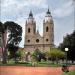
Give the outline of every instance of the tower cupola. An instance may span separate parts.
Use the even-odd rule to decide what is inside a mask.
[[[35,23],[33,16],[33,15],[32,11],[30,11],[27,23]]]
[[[50,22],[52,19],[51,13],[49,9],[49,7],[46,13],[45,20],[45,22]]]
[[[49,12],[49,7],[46,13],[47,14],[51,14],[50,10]]]
[[[33,17],[33,15],[32,11],[30,11],[29,16],[29,17]]]

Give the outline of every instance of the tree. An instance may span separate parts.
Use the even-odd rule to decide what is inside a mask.
[[[40,50],[36,49],[33,53],[32,56],[35,61],[39,61],[40,63],[41,59],[41,56],[42,54]]]
[[[24,48],[19,48],[17,52],[16,53],[17,57],[19,60],[23,60],[24,61],[25,60],[25,52]],[[23,59],[23,58],[24,58],[24,59]]]
[[[46,58],[47,56],[48,60],[52,60],[54,62],[55,60],[58,64],[58,60],[64,58],[65,57],[65,53],[57,48],[52,48],[50,51],[46,52]]]
[[[17,51],[19,47],[18,47],[21,40],[22,40],[21,35],[22,37],[22,27],[16,23],[12,22],[8,22],[8,21],[3,24],[8,27],[7,28],[7,29],[9,33],[8,32],[8,37],[7,46],[9,51],[12,58],[14,58],[15,62],[16,60],[16,56],[17,58],[16,53]]]
[[[8,32],[8,39],[7,39],[7,43],[5,47],[5,44],[3,45],[4,46],[3,48],[4,48],[3,53],[4,56],[3,56],[3,61],[4,61],[4,63],[6,63],[6,58],[7,58],[7,47],[10,52],[10,53],[14,53],[14,56],[16,60],[16,55],[15,56],[16,52],[17,52],[20,41],[23,39],[21,37],[22,36],[22,27],[16,23],[10,21],[9,22],[7,21],[7,22],[5,22],[4,24],[0,23],[0,25],[2,29],[1,32],[3,36],[2,37],[3,42],[4,41],[4,35],[3,34],[5,33],[6,30]],[[12,50],[13,49],[13,50]],[[12,51],[12,52],[11,51]],[[12,55],[12,54],[11,55]],[[4,60],[5,60],[5,61]]]
[[[4,23],[5,27],[6,25],[9,33],[8,38],[8,43],[15,45],[18,45],[22,39],[21,37],[22,35],[22,27],[16,23],[10,21],[9,23],[8,21]]]
[[[69,48],[68,54],[67,55],[68,59],[69,59],[73,61],[75,60],[75,30],[74,32],[65,36],[62,43],[59,45],[59,48],[63,50],[64,51],[66,47]]]

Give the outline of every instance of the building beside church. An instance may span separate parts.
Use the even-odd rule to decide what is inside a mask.
[[[31,52],[37,49],[45,52],[49,50],[53,47],[54,47],[54,24],[52,16],[50,10],[49,12],[49,8],[46,13],[45,17],[43,21],[43,36],[40,35],[38,29],[36,32],[36,22],[33,16],[33,15],[32,11],[30,11],[28,19],[26,20],[25,29],[25,41],[24,48],[26,52]],[[41,28],[41,25],[40,26]]]

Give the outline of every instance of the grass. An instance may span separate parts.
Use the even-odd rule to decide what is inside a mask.
[[[64,72],[62,75],[75,75],[75,71],[71,71],[67,73]]]
[[[38,62],[24,62],[20,61],[15,63],[12,59],[11,61],[10,61],[6,64],[4,64],[0,63],[0,66],[29,66],[42,67],[60,67],[64,64],[60,64],[59,62],[59,64],[46,61]]]
[[[61,64],[56,64],[48,62],[39,62],[39,64],[38,62],[36,66],[48,67],[58,67],[63,65]]]
[[[5,64],[0,63],[0,66],[31,66],[33,65],[29,62],[18,62],[14,63],[16,62],[13,62]]]
[[[56,64],[52,63],[45,61],[47,62],[19,62],[15,63],[14,61],[10,61],[6,64],[4,64],[0,63],[0,66],[29,66],[42,67],[59,67],[63,65],[61,64]]]

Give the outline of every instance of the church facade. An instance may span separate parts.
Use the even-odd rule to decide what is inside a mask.
[[[28,19],[26,20],[25,29],[25,41],[24,48],[26,52],[31,52],[36,50],[37,49],[43,52],[45,52],[49,50],[53,47],[54,47],[54,24],[53,19],[51,15],[51,11],[50,13],[49,8],[46,13],[45,17],[43,21],[43,36],[40,35],[38,29],[36,32],[36,22],[33,16],[33,13],[30,11]],[[41,25],[40,26],[41,28]]]

